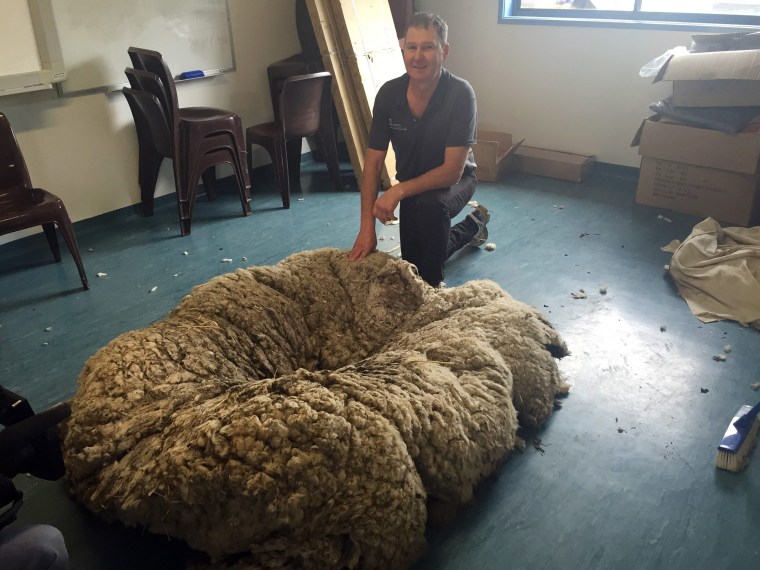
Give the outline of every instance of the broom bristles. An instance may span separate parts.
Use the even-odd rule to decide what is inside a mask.
[[[716,458],[716,467],[727,471],[738,472],[745,468],[749,460],[749,456],[757,441],[758,433],[760,429],[760,419],[756,416],[751,426],[746,432],[740,445],[733,449],[727,446],[721,445],[718,450]],[[731,431],[737,433],[733,423],[738,419],[735,417],[726,433],[724,441]]]

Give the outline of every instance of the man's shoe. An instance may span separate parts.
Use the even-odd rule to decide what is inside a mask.
[[[487,224],[490,219],[490,215],[487,209],[481,205],[477,205],[472,213],[467,216],[474,221],[478,225],[478,230],[469,243],[468,246],[478,247],[485,243],[488,238],[488,233]]]

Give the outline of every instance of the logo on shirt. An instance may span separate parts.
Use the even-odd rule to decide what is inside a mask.
[[[390,118],[389,117],[388,122],[389,127],[391,130],[402,131],[407,131],[407,128],[403,125],[398,123],[394,123],[392,119]]]

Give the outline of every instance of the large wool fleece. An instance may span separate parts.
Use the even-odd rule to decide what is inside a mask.
[[[65,432],[64,455],[71,492],[94,513],[184,540],[222,565],[234,561],[234,568],[407,568],[422,552],[428,505],[438,502],[454,507],[469,500],[477,484],[494,471],[516,445],[518,420],[536,427],[550,414],[561,382],[555,359],[567,353],[564,343],[539,312],[515,300],[492,282],[480,281],[437,291],[423,282],[410,264],[377,252],[361,262],[349,262],[345,251],[326,249],[295,254],[275,266],[240,269],[195,288],[166,318],[145,328],[123,334],[92,356],[82,371]]]

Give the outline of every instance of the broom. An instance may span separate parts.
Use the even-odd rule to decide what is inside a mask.
[[[741,471],[746,466],[750,453],[756,442],[760,425],[758,414],[760,410],[760,402],[753,407],[746,405],[741,406],[729,425],[719,445],[716,460],[716,467],[722,469],[735,472]]]

